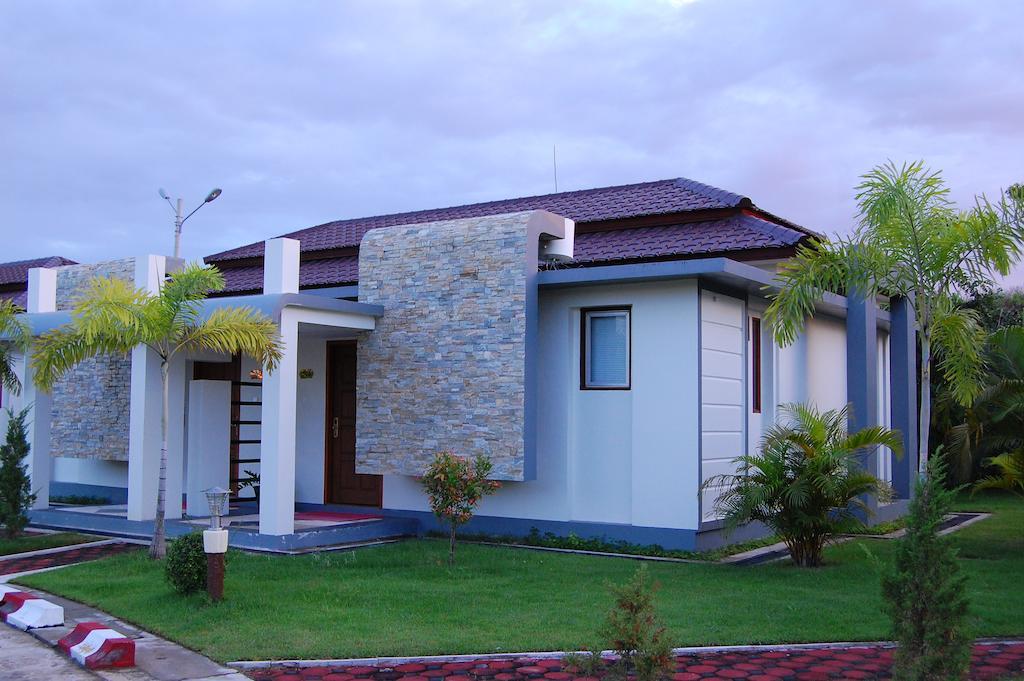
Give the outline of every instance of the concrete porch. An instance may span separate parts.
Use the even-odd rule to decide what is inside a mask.
[[[281,553],[298,553],[322,549],[339,549],[418,535],[421,531],[420,522],[413,518],[386,515],[377,509],[299,504],[292,515],[293,533],[278,535],[261,534],[259,509],[252,503],[234,504],[224,522],[229,531],[230,547],[246,550]],[[96,506],[55,506],[31,511],[31,526],[49,529],[74,531],[118,537],[149,539],[153,531],[153,520],[130,520],[126,504]],[[167,535],[172,538],[208,528],[209,517],[168,518],[166,522]]]

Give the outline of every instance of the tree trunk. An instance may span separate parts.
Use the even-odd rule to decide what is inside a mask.
[[[452,522],[450,532],[449,561],[449,567],[454,566],[455,560],[456,534],[456,529],[457,527],[455,523]]]
[[[154,523],[154,532],[149,554],[152,559],[161,559],[165,557],[166,551],[165,517],[168,439],[169,404],[169,370],[168,363],[165,359],[161,364],[162,400],[161,425],[161,444],[159,474],[156,509]]]
[[[931,377],[931,369],[930,330],[921,329],[921,368],[919,426],[919,458],[918,471],[920,476],[926,476],[929,451],[929,442],[931,399],[930,389]]]

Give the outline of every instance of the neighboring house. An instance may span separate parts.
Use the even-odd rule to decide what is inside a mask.
[[[816,235],[760,209],[747,198],[683,178],[329,223],[206,257],[224,273],[228,288],[204,307],[245,303],[270,314],[279,324],[287,352],[279,370],[260,378],[251,362],[224,357],[194,357],[173,368],[169,498],[184,494],[187,512],[205,514],[201,489],[237,483],[249,470],[261,475],[260,533],[292,535],[295,504],[379,507],[382,513],[432,520],[416,477],[439,450],[490,456],[503,489],[482,503],[471,530],[524,535],[533,529],[687,548],[719,543],[714,505],[717,489],[697,494],[704,479],[733,469],[732,459],[755,446],[782,402],[809,401],[829,409],[853,402],[857,426],[879,423],[901,428],[913,453],[914,336],[907,304],[827,297],[796,344],[780,350],[761,321],[775,266]],[[70,477],[53,468],[54,488],[108,491],[125,495],[131,520],[153,517],[160,394],[154,359],[138,349],[129,363],[130,389],[114,401],[127,420],[115,444],[98,442],[104,430],[66,416],[73,406],[100,399],[95,386],[124,367],[95,368],[55,395],[35,438],[79,465]],[[64,268],[40,277],[44,307],[27,316],[39,332],[59,322],[58,301],[74,297]],[[905,500],[916,463],[910,455],[895,464],[889,451],[867,455],[865,464],[892,483]],[[175,265],[162,257],[136,259],[130,277],[150,289]],[[77,423],[89,445],[67,449]],[[36,481],[46,477],[41,451]]]
[[[59,256],[49,256],[40,258],[0,263],[0,300],[4,299],[9,300],[22,309],[26,309],[26,304],[28,284],[28,271],[33,268],[52,268],[76,264],[75,261]]]
[[[0,300],[8,300],[21,309],[26,309],[28,282],[28,271],[33,268],[50,268],[77,263],[59,255],[40,258],[0,263]],[[0,385],[0,408],[7,406],[3,387]],[[0,412],[0,427],[4,427],[6,423],[6,416]]]

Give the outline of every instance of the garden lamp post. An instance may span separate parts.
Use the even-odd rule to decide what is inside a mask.
[[[210,529],[203,531],[204,551],[207,555],[207,589],[209,597],[215,602],[223,599],[224,581],[224,559],[228,544],[228,531],[222,527],[221,519],[228,509],[229,490],[218,487],[213,487],[205,491],[210,510]]]
[[[173,255],[177,259],[180,255],[180,243],[182,227],[183,223],[205,205],[213,201],[221,195],[222,191],[220,188],[213,188],[205,198],[204,201],[187,215],[183,216],[183,201],[180,197],[174,203],[162,187],[159,191],[160,197],[168,202],[175,214],[174,250]]]

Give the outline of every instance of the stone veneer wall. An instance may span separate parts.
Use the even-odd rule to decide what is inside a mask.
[[[127,356],[102,356],[87,360],[71,371],[55,385],[52,394],[51,455],[61,457],[96,458],[105,460],[128,461],[131,359]],[[57,308],[62,311],[72,309],[92,279],[97,276],[114,277],[135,281],[135,258],[129,258],[96,264],[64,266],[57,270]]]
[[[524,435],[527,272],[530,212],[371,230],[360,245],[359,301],[385,306],[376,328],[358,341],[357,416],[357,471],[363,473],[419,475],[441,449],[469,456],[482,454],[492,459],[495,479],[520,480],[524,479]]]

